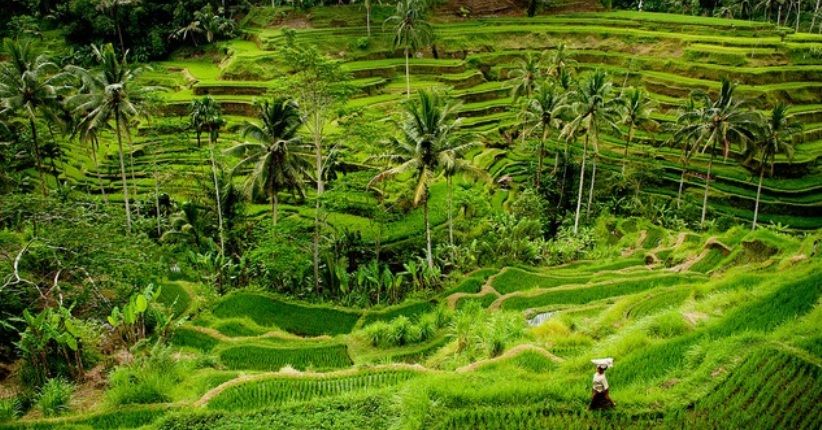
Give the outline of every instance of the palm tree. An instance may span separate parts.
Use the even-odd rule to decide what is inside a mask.
[[[677,134],[686,139],[693,139],[697,148],[702,147],[701,152],[710,151],[710,155],[705,182],[701,219],[700,224],[704,224],[707,211],[708,193],[710,185],[713,163],[717,151],[721,149],[725,157],[729,155],[732,144],[737,143],[742,145],[754,139],[757,124],[761,122],[761,115],[753,110],[743,109],[744,102],[735,98],[736,85],[723,78],[719,94],[715,100],[711,100],[709,95],[700,91],[693,94],[698,107],[681,114],[677,121],[680,128]]]
[[[773,108],[763,131],[762,138],[757,140],[753,149],[754,157],[760,156],[759,169],[759,179],[757,189],[756,201],[752,225],[752,229],[756,229],[757,223],[763,179],[766,169],[770,170],[770,175],[774,175],[774,163],[776,154],[782,153],[787,155],[789,159],[792,158],[794,150],[792,141],[788,137],[802,129],[798,124],[791,123],[787,114],[787,105],[780,103]]]
[[[525,114],[526,123],[534,124],[534,129],[541,128],[542,134],[537,153],[538,157],[537,170],[535,180],[535,185],[538,189],[541,185],[541,177],[543,169],[544,157],[544,148],[552,129],[559,129],[560,125],[560,114],[569,107],[566,101],[566,96],[564,92],[556,88],[555,85],[546,81],[539,84],[527,104]],[[557,150],[556,154],[555,169],[559,162],[559,153]]]
[[[405,68],[407,93],[405,97],[410,97],[410,74],[409,55],[412,50],[416,51],[421,46],[429,44],[433,38],[433,30],[430,24],[425,20],[428,4],[426,0],[399,0],[396,9],[395,14],[389,17],[384,21],[383,26],[387,24],[393,25],[394,31],[392,42],[394,49],[403,48],[405,57]]]
[[[559,43],[551,56],[549,64],[549,74],[558,79],[565,73],[569,73],[577,64],[576,60],[572,59],[568,52],[566,44],[561,42]]]
[[[200,146],[200,134],[204,131],[208,131],[209,141],[209,151],[213,182],[215,187],[216,207],[218,222],[218,228],[220,244],[220,255],[223,256],[225,251],[225,247],[223,221],[222,201],[217,174],[217,167],[214,153],[214,149],[219,133],[219,129],[225,124],[225,120],[221,117],[221,110],[219,104],[210,96],[206,96],[201,99],[192,101],[190,118],[196,131],[198,147]]]
[[[599,130],[602,125],[612,128],[616,128],[614,121],[617,115],[618,99],[610,96],[613,89],[612,83],[608,79],[606,73],[600,70],[596,70],[583,82],[575,93],[576,99],[572,106],[577,116],[564,127],[563,134],[566,139],[572,138],[581,130],[585,130],[585,139],[582,164],[580,174],[580,181],[575,218],[574,234],[578,231],[578,227],[585,170],[585,162],[589,145],[591,145],[594,153],[592,175],[587,208],[586,212],[589,214],[595,185],[598,148]]]
[[[433,268],[433,261],[431,231],[429,217],[429,189],[439,171],[446,167],[441,163],[450,157],[442,151],[455,150],[455,154],[461,152],[454,144],[455,131],[461,123],[455,119],[456,106],[449,103],[439,94],[426,91],[420,91],[417,98],[410,101],[405,105],[405,111],[401,129],[403,136],[402,140],[392,140],[395,153],[388,158],[400,164],[376,175],[369,183],[369,187],[388,178],[405,173],[412,173],[414,177],[414,205],[423,204],[425,230],[426,234],[426,260],[429,268]]]
[[[541,62],[539,57],[528,54],[525,59],[518,60],[517,65],[514,69],[509,72],[509,78],[512,83],[512,87],[511,94],[515,104],[521,97],[525,97],[526,100],[530,100],[533,91],[541,74]],[[523,145],[525,141],[527,132],[527,124],[523,123],[521,133]],[[527,101],[523,106],[523,114],[528,108]]]
[[[124,159],[123,135],[130,141],[130,122],[140,115],[145,115],[145,97],[149,91],[153,91],[154,87],[140,87],[136,85],[136,80],[143,68],[130,66],[127,61],[127,54],[118,57],[110,43],[100,48],[92,46],[95,57],[99,64],[99,71],[88,70],[75,66],[69,66],[68,70],[77,76],[82,81],[82,86],[77,94],[69,98],[67,103],[81,118],[78,125],[82,133],[94,133],[109,126],[110,121],[114,121],[114,130],[117,137],[121,178],[124,196],[127,230],[131,232],[131,218],[129,194]]]
[[[622,171],[624,175],[628,157],[628,149],[632,142],[636,128],[656,123],[650,117],[652,110],[652,102],[645,91],[637,88],[633,88],[628,90],[623,98],[622,113],[622,124],[628,125],[628,132],[625,144]]]
[[[52,108],[58,104],[58,84],[62,77],[61,73],[56,75],[58,68],[46,55],[37,53],[33,44],[29,41],[18,42],[6,40],[4,44],[5,55],[9,60],[0,64],[0,113],[7,112],[21,112],[28,120],[30,127],[35,164],[43,189],[43,194],[49,194],[43,172],[41,148],[38,138],[37,118],[38,114],[46,115],[50,120],[54,119]]]
[[[267,194],[271,206],[273,226],[278,224],[278,193],[282,191],[291,191],[304,197],[303,182],[311,165],[307,154],[299,152],[300,139],[297,132],[302,123],[298,105],[292,99],[279,98],[271,101],[265,101],[259,104],[261,125],[247,123],[243,131],[243,136],[250,138],[255,142],[240,143],[227,151],[230,153],[244,157],[232,170],[232,175],[240,168],[249,164],[254,165],[245,182],[245,189],[248,196],[252,198],[255,192],[263,192]]]

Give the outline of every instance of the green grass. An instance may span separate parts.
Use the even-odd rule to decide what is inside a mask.
[[[657,287],[662,287],[676,285],[685,285],[695,283],[701,278],[693,275],[663,274],[630,279],[622,281],[608,281],[581,287],[555,290],[528,297],[524,296],[516,296],[508,298],[501,304],[504,309],[521,310],[529,308],[537,308],[550,305],[567,304],[584,304],[594,301],[622,295],[631,294]]]
[[[353,392],[371,390],[382,387],[398,384],[417,376],[416,372],[405,370],[384,370],[358,372],[349,376],[311,377],[274,377],[258,381],[248,382],[228,388],[208,403],[208,408],[233,411],[261,409],[275,404],[279,404],[290,401],[305,401],[319,398],[352,394]]]
[[[360,317],[360,312],[353,310],[326,306],[302,304],[284,301],[262,293],[253,293],[241,292],[227,296],[216,305],[213,311],[214,315],[220,318],[231,318],[240,315],[246,316],[259,325],[265,327],[277,327],[295,334],[311,336],[344,334],[351,331]]]
[[[327,370],[343,368],[351,365],[352,361],[348,355],[346,346],[338,344],[292,347],[272,347],[260,345],[243,345],[226,347],[219,352],[219,359],[228,369],[243,370],[277,371],[284,367],[289,366],[299,370]]]

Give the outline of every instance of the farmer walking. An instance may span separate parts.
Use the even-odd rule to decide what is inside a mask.
[[[606,358],[604,359],[600,359],[592,360],[592,363],[596,365],[596,372],[593,377],[592,392],[593,396],[589,408],[591,410],[608,409],[612,408],[616,405],[611,399],[609,395],[609,385],[605,373],[608,368],[613,367],[613,358]]]

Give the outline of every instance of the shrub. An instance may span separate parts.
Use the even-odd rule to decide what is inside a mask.
[[[15,418],[20,415],[21,409],[21,405],[20,400],[16,397],[6,398],[0,399],[0,422],[9,421]]]
[[[108,400],[115,405],[136,404],[145,404],[167,402],[171,400],[168,393],[182,380],[182,370],[178,362],[174,359],[170,348],[159,346],[152,349],[148,356],[136,360],[130,365],[120,367],[113,372],[109,380],[109,388],[107,395]]]
[[[447,325],[451,319],[451,312],[446,308],[440,305],[435,311],[420,316],[414,321],[403,315],[396,318],[389,322],[379,321],[368,325],[362,331],[366,339],[375,347],[386,348],[419,343],[430,339],[435,335],[437,330]]]
[[[36,405],[43,415],[49,417],[56,416],[68,411],[70,402],[74,389],[73,385],[66,380],[61,378],[54,378],[47,381],[40,389],[37,395]]]
[[[655,318],[654,319],[648,329],[650,334],[657,337],[668,338],[682,335],[691,329],[681,314],[677,311],[669,311]]]

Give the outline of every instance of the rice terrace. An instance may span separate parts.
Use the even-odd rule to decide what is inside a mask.
[[[817,429],[822,427],[822,12],[820,0],[326,0],[5,0],[0,21],[0,414],[0,429]]]

